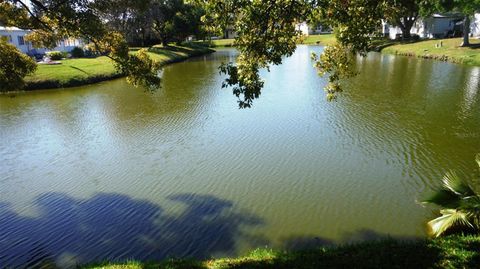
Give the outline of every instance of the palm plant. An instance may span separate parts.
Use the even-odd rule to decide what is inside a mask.
[[[447,231],[458,229],[462,230],[467,229],[476,231],[480,231],[480,192],[472,187],[465,179],[461,178],[454,172],[449,172],[444,176],[441,188],[437,189],[424,203],[434,204],[439,206],[442,208],[440,211],[441,216],[428,222],[428,225],[433,236],[437,237]],[[480,153],[476,157],[476,161],[480,169]]]

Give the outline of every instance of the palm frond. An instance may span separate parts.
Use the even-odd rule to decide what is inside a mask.
[[[466,196],[470,196],[475,195],[475,193],[471,187],[454,172],[452,171],[451,171],[446,173],[443,179],[443,187],[457,194],[457,195]]]
[[[425,203],[434,204],[444,208],[454,208],[458,207],[461,203],[461,196],[460,196],[448,189],[443,189],[443,188],[435,191],[426,199],[422,201]]]
[[[480,170],[480,153],[478,154],[477,154],[475,159],[479,167]]]
[[[470,196],[465,198],[464,198],[462,202],[460,207],[457,208],[467,213],[468,218],[470,221],[477,229],[480,228],[480,196]]]
[[[440,211],[441,216],[428,222],[432,235],[436,237],[440,236],[442,234],[449,229],[458,225],[462,226],[466,226],[473,227],[473,225],[468,221],[468,216],[465,212],[453,209],[445,209]]]

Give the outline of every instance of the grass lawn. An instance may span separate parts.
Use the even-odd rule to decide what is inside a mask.
[[[218,40],[212,40],[214,47],[229,47],[233,46],[234,40],[235,39],[220,39]]]
[[[197,44],[202,46],[213,47],[233,47],[233,46],[235,39],[215,39],[217,40],[206,41],[208,40],[200,41],[195,41],[194,44]]]
[[[45,65],[39,64],[35,73],[26,77],[26,89],[53,88],[78,84],[81,84],[81,82],[95,79],[101,80],[101,78],[106,78],[118,77],[121,75],[115,69],[111,60],[106,57],[100,57],[96,58],[87,58],[62,60],[60,65]]]
[[[303,38],[300,42],[302,44],[315,45],[313,44],[327,45],[331,45],[335,43],[336,42],[335,38],[333,34],[323,34],[321,35],[311,35]],[[234,39],[220,39],[216,40],[212,40],[211,43],[200,41],[196,42],[199,44],[212,46],[210,47],[232,47],[234,44]]]
[[[35,73],[26,77],[26,90],[56,88],[76,86],[93,83],[123,76],[114,67],[113,62],[108,58],[103,56],[95,58],[88,58],[70,59],[62,60],[60,65],[39,65]],[[148,54],[155,60],[163,64],[180,61],[192,57],[212,52],[213,51],[203,46],[195,45],[184,45],[180,46],[172,45],[166,48],[159,46],[150,47]],[[132,53],[139,49],[132,49]]]
[[[344,246],[287,252],[264,249],[259,249],[244,257],[220,259],[203,261],[170,259],[160,263],[150,262],[152,263],[131,262],[112,264],[107,263],[82,267],[86,269],[137,269],[160,268],[178,269],[189,268],[216,269],[240,268],[279,269],[296,268],[300,269],[327,268],[459,268],[478,268],[480,264],[480,236],[449,236],[444,238],[413,241],[396,241],[392,239],[386,239],[382,241],[367,242]]]
[[[310,35],[304,38],[301,44],[313,45],[315,44],[324,45],[326,46],[335,44],[336,42],[335,36],[332,34],[323,34],[319,35]]]
[[[480,65],[480,40],[476,39],[470,39],[471,43],[475,46],[465,48],[458,46],[462,43],[462,38],[451,38],[453,39],[448,39],[426,40],[413,43],[402,44],[398,44],[386,47],[382,51],[383,53],[398,54],[396,55],[414,56],[424,58],[433,59],[471,65]],[[435,46],[441,43],[440,42],[444,43],[442,47]]]

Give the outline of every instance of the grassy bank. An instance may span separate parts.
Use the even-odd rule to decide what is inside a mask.
[[[212,48],[231,47],[233,47],[235,39],[215,39],[217,40],[203,41],[195,41],[194,43],[198,45]]]
[[[58,65],[39,65],[35,73],[26,78],[26,90],[57,88],[76,86],[84,85],[120,77],[124,76],[115,69],[112,61],[106,57],[91,58],[69,59],[64,60]],[[175,46],[173,45],[168,47],[150,47],[148,53],[153,59],[163,64],[181,61],[194,56],[197,56],[212,52],[209,48],[197,45],[193,45]]]
[[[241,268],[280,268],[306,268],[429,268],[477,268],[480,264],[480,236],[451,236],[443,238],[414,241],[396,241],[392,239],[326,248],[320,248],[302,251],[283,252],[264,249],[259,249],[244,257],[203,261],[185,260],[177,260],[173,259],[158,263],[153,262],[149,263],[132,262],[113,264],[106,263],[102,264],[80,267],[86,269],[117,269],[121,268],[126,269],[163,268],[175,269],[192,268],[214,269]]]
[[[403,44],[397,44],[386,47],[381,51],[385,53],[407,56],[411,56],[428,59],[432,59],[457,63],[480,66],[480,40],[476,39],[471,39],[472,47],[460,47],[462,40],[461,38],[453,38],[451,39],[427,40],[411,43]],[[440,42],[443,45],[440,47]]]
[[[324,34],[320,35],[312,35],[302,38],[299,43],[301,44],[312,45],[318,44],[321,45],[330,45],[335,43],[335,38],[333,34]],[[198,41],[197,44],[199,44],[203,46],[218,47],[233,47],[234,45],[234,39],[219,39],[217,40],[211,40],[210,42]]]
[[[450,39],[443,39],[412,41],[400,41],[385,39],[377,39],[372,42],[372,49],[384,53],[406,56],[411,56],[428,59],[432,59],[457,63],[480,66],[480,39],[471,39],[472,47],[459,47],[462,42],[462,38],[452,38]],[[313,35],[306,37],[301,44],[311,44],[330,45],[335,44],[336,40],[334,34],[328,34],[324,35]]]
[[[409,41],[407,42],[384,39],[380,39],[372,41],[372,49],[384,53],[406,56],[410,56],[428,59],[432,59],[437,60],[470,65],[480,66],[480,39],[471,39],[472,47],[459,47],[462,42],[462,38],[452,38],[450,39],[421,40],[416,42]],[[325,35],[313,35],[306,37],[301,44],[310,44],[331,45],[336,43],[334,34],[327,34]]]
[[[321,35],[310,35],[306,37],[303,38],[300,43],[302,44],[311,45],[316,45],[314,44],[322,45],[326,46],[335,44],[336,40],[334,35],[332,34],[323,34]]]

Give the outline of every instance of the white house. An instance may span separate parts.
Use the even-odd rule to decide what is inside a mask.
[[[421,38],[443,38],[456,36],[460,36],[463,31],[463,16],[460,14],[434,14],[427,18],[417,20],[411,29],[410,33],[418,35]],[[384,21],[382,21],[382,31],[384,35],[390,37],[391,39],[395,39],[401,36],[402,32],[400,28],[390,25]],[[471,36],[480,36],[480,13],[476,13],[474,18],[471,23]]]
[[[57,51],[70,52],[75,46],[84,47],[84,42],[78,39],[67,39],[60,41],[54,49],[40,48],[34,48],[31,43],[25,40],[25,36],[31,32],[31,30],[27,30],[21,29],[14,27],[6,27],[0,26],[0,37],[6,38],[9,42],[18,48],[18,49],[27,54],[43,54],[47,51]]]
[[[303,23],[298,23],[295,25],[295,29],[298,31],[300,31],[303,35],[308,36],[310,33],[308,24],[305,22],[301,22]]]
[[[319,24],[314,27],[310,27],[307,23],[308,22],[300,22],[302,23],[297,23],[295,26],[296,30],[300,31],[305,36],[318,34],[331,33],[332,31],[330,27],[322,26],[324,25]]]
[[[473,37],[479,37],[480,39],[480,13],[475,13],[474,18],[472,19],[470,32]]]

